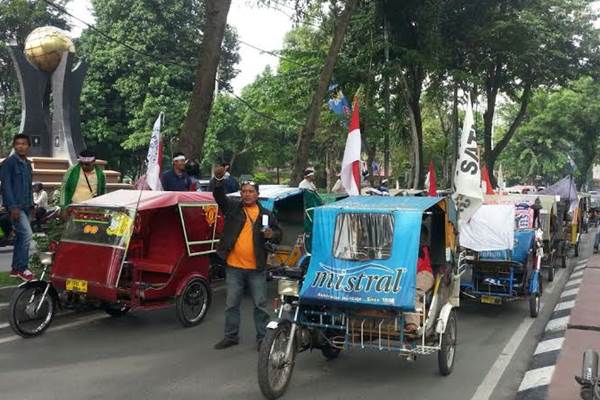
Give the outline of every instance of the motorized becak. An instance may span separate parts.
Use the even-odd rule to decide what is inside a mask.
[[[168,192],[119,190],[71,207],[63,235],[54,252],[41,255],[44,271],[40,280],[23,284],[14,291],[9,305],[9,318],[12,329],[23,337],[38,336],[48,328],[58,308],[81,302],[98,306],[113,316],[120,316],[134,309],[153,309],[176,305],[177,317],[184,326],[193,326],[201,322],[207,313],[211,300],[209,255],[213,254],[223,223],[223,219],[211,194],[196,192]]]
[[[266,336],[259,351],[258,376],[260,389],[266,398],[275,399],[283,395],[291,379],[297,355],[306,350],[319,349],[327,359],[336,358],[342,350],[353,348],[392,352],[413,359],[418,355],[438,354],[439,371],[443,375],[451,374],[454,365],[457,330],[456,308],[458,304],[460,278],[453,267],[455,240],[455,230],[447,210],[453,208],[446,199],[437,197],[373,197],[353,196],[338,202],[316,208],[314,214],[313,237],[313,252],[301,260],[296,267],[279,269],[274,273],[278,281],[279,304],[276,311],[277,317],[268,323]],[[421,246],[420,239],[422,228],[429,232],[428,246],[430,250],[434,281],[432,289],[419,298],[424,307],[417,308],[417,263]],[[410,315],[418,321],[417,332],[405,332],[405,320]]]
[[[513,204],[483,204],[467,223],[461,225],[459,234],[461,251],[458,262],[460,272],[465,272],[461,285],[461,293],[466,297],[483,303],[499,305],[521,299],[529,299],[530,317],[537,317],[540,310],[542,290],[541,265],[543,254],[543,232],[539,229],[518,229],[518,215]]]

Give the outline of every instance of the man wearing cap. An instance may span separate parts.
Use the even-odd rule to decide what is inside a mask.
[[[184,154],[180,152],[178,152],[173,155],[173,168],[163,174],[161,180],[164,191],[191,191],[193,186],[193,181],[186,171],[186,158]]]
[[[84,149],[79,155],[78,160],[78,164],[73,166],[65,173],[61,189],[61,194],[59,203],[61,208],[65,208],[71,204],[77,204],[106,193],[106,179],[104,173],[100,167],[95,164],[96,158],[93,152]]]
[[[308,168],[304,170],[304,178],[300,183],[298,187],[302,189],[305,189],[317,192],[316,184],[315,186],[314,182],[315,172],[313,168]]]
[[[222,165],[214,169],[214,177],[211,183],[214,197],[225,218],[224,227],[217,250],[217,254],[226,264],[226,282],[227,290],[225,316],[224,338],[213,347],[219,350],[239,344],[240,306],[245,287],[249,290],[254,304],[254,319],[256,331],[257,348],[259,348],[266,333],[266,327],[269,317],[267,306],[266,277],[267,250],[266,246],[267,242],[276,243],[280,241],[282,233],[274,215],[258,203],[259,187],[255,182],[247,181],[241,183],[240,200],[227,196],[225,192],[225,169]]]

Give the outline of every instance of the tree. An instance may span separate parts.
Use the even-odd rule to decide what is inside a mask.
[[[82,93],[82,112],[83,130],[88,144],[102,157],[106,157],[112,167],[134,177],[140,172],[145,156],[153,122],[161,111],[165,111],[165,123],[162,129],[166,155],[174,150],[171,144],[178,134],[184,120],[194,80],[193,66],[197,64],[201,36],[198,32],[202,29],[204,18],[201,0],[92,0],[97,25],[81,34],[79,55],[88,62],[88,71]],[[222,75],[230,79],[235,76],[236,71],[234,66],[238,60],[236,35],[234,31],[230,31],[221,63]],[[104,34],[108,35],[115,40],[108,40]]]
[[[470,80],[469,88],[476,94],[484,94],[486,105],[483,136],[485,161],[489,171],[493,171],[496,160],[511,140],[524,119],[533,93],[537,88],[563,85],[579,76],[594,64],[597,32],[593,26],[595,18],[587,0],[545,0],[513,1],[495,0],[484,3],[461,0],[449,0],[444,14],[448,16],[443,29],[446,46],[453,49],[454,68]],[[502,93],[519,105],[518,110],[503,136],[492,147],[492,134],[497,102]],[[496,179],[491,176],[494,185]]]
[[[5,43],[15,41],[22,49],[28,34],[38,27],[50,25],[63,29],[67,29],[67,23],[63,16],[54,8],[42,2],[33,2],[25,0],[6,0],[0,2],[0,151],[3,155],[8,153],[12,136],[17,133],[19,126],[19,120],[21,116],[19,86],[12,61]],[[63,6],[69,1],[57,1],[58,5]]]
[[[331,79],[337,56],[340,50],[351,17],[358,0],[348,0],[343,11],[339,15],[329,50],[319,77],[319,79],[313,95],[306,123],[298,138],[297,148],[297,152],[294,158],[292,170],[292,184],[297,184],[302,178],[304,169],[306,168],[310,146],[315,134],[318,125],[320,113],[328,85]]]
[[[216,75],[221,57],[221,49],[226,26],[227,17],[232,0],[206,0],[204,32],[199,58],[194,85],[188,109],[180,137],[179,148],[197,158],[201,155],[204,143],[206,131],[213,101]]]
[[[600,85],[590,77],[584,77],[574,82],[567,87],[556,91],[538,91],[532,98],[529,114],[500,159],[506,165],[511,165],[506,169],[508,176],[526,182],[533,182],[537,176],[543,177],[546,183],[553,183],[572,171],[569,158],[573,160],[577,166],[575,176],[579,186],[589,180],[592,164],[597,159],[600,140]],[[506,113],[513,116],[518,112],[516,105],[511,105]]]

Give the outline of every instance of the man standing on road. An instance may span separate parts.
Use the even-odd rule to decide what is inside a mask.
[[[215,349],[223,349],[239,344],[240,306],[245,287],[247,286],[249,290],[254,303],[254,319],[256,331],[257,347],[259,349],[266,332],[266,326],[269,316],[266,306],[266,272],[267,250],[265,246],[267,241],[278,243],[281,238],[281,230],[273,214],[264,208],[258,203],[259,188],[255,182],[249,181],[241,182],[241,200],[234,199],[226,195],[224,185],[226,169],[222,166],[218,166],[214,171],[215,175],[211,183],[214,197],[225,217],[224,230],[221,237],[217,253],[227,263],[226,274],[227,295],[226,301],[224,338],[215,345]]]
[[[87,150],[83,150],[78,157],[78,164],[73,166],[65,173],[61,190],[60,202],[60,206],[63,210],[71,204],[77,204],[95,197],[105,194],[106,190],[106,179],[104,173],[100,167],[95,164],[96,160],[95,154],[91,151]]]
[[[9,212],[15,234],[12,265],[10,276],[19,278],[26,282],[36,279],[34,275],[28,268],[30,243],[32,238],[32,233],[29,216],[33,206],[32,183],[32,168],[27,156],[31,143],[29,136],[22,134],[16,134],[13,139],[13,145],[14,153],[4,161],[1,168],[2,194],[4,205]]]
[[[178,152],[173,155],[173,168],[162,175],[161,181],[164,191],[190,191],[193,185],[193,181],[186,171],[186,158],[184,154],[180,152]]]

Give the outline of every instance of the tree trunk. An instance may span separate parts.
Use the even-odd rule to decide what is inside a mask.
[[[404,71],[400,71],[400,83],[403,93],[403,97],[408,110],[411,130],[411,141],[413,149],[414,162],[413,165],[413,178],[412,187],[416,189],[423,188],[424,184],[423,151],[422,123],[420,103],[420,99],[422,84],[422,80],[419,66],[414,68],[411,74],[413,78],[411,87],[410,88]]]
[[[206,0],[205,26],[202,44],[200,48],[200,61],[196,71],[196,75],[194,87],[178,145],[179,150],[186,153],[189,158],[201,159],[205,135],[214,97],[216,76],[221,56],[221,51],[228,13],[231,5],[231,0]]]
[[[390,119],[390,80],[389,71],[384,71],[384,103],[385,119],[386,123],[384,127],[385,131],[384,142],[384,167],[385,177],[390,177]],[[384,48],[385,66],[387,70],[389,62],[389,51],[390,47],[389,38],[389,21],[386,15],[384,15]]]
[[[520,108],[515,118],[504,136],[496,145],[492,150],[491,145],[491,121],[489,128],[486,124],[484,128],[486,132],[490,130],[489,141],[487,137],[485,137],[486,143],[484,143],[486,148],[485,155],[485,161],[493,188],[497,186],[496,178],[493,173],[496,160],[501,153],[506,147],[509,142],[522,122],[526,115],[528,105],[531,99],[532,93],[531,88],[528,84],[524,89],[520,99]],[[488,123],[484,114],[484,120]],[[487,150],[489,145],[490,151]]]
[[[458,84],[455,82],[453,92],[452,119],[453,145],[453,154],[451,167],[450,180],[450,187],[453,188],[454,184],[456,165],[458,158],[460,130],[459,125],[458,102]]]
[[[337,57],[341,47],[350,19],[358,0],[348,0],[345,9],[339,16],[332,41],[322,70],[321,71],[318,83],[312,99],[306,123],[298,138],[297,147],[297,151],[293,163],[291,181],[291,185],[297,185],[301,180],[308,161],[308,155],[311,143],[318,127],[320,113],[329,82],[330,82]]]

